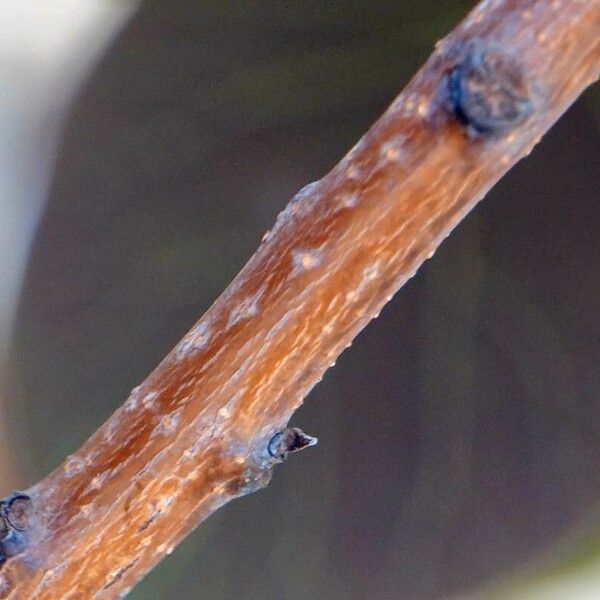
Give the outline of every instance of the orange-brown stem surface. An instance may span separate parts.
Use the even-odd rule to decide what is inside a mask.
[[[76,454],[30,490],[31,514],[25,516],[26,501],[13,516],[26,526],[20,542],[0,571],[0,597],[17,599],[120,598],[189,532],[225,502],[266,485],[277,460],[267,451],[274,434],[286,428],[290,416],[343,350],[501,176],[524,156],[600,71],[600,0],[485,0],[437,47],[433,55],[373,128],[328,175],[301,190],[281,214],[252,259],[212,307],[153,372]]]

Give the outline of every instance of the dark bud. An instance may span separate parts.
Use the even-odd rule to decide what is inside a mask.
[[[8,558],[17,555],[24,551],[27,546],[29,539],[29,535],[28,531],[32,526],[33,511],[31,498],[27,495],[23,493],[18,492],[0,500],[0,565]]]
[[[296,452],[317,444],[318,439],[304,433],[300,428],[289,428],[274,435],[268,445],[268,453],[279,462],[283,462],[290,453]]]
[[[24,494],[17,494],[9,498],[5,509],[6,519],[11,527],[18,531],[24,531],[30,528],[31,524],[32,504],[31,498]]]
[[[457,119],[473,133],[484,135],[502,134],[522,123],[531,113],[530,91],[528,83],[521,67],[515,59],[497,49],[479,48],[474,42],[463,60],[454,68],[449,77],[449,91],[450,105]]]

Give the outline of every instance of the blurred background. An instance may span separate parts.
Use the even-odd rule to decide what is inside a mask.
[[[110,415],[208,307],[243,266],[290,197],[302,186],[325,175],[376,119],[431,52],[435,42],[457,24],[475,2],[451,0],[336,0],[316,2],[150,0],[137,4],[107,0],[0,0],[0,129],[0,493],[30,485],[61,463]],[[591,576],[554,597],[548,590],[535,598],[600,598],[600,260],[600,92],[589,89],[529,156],[504,179],[343,355],[292,421],[321,440],[317,448],[290,459],[266,490],[230,504],[208,520],[130,594],[132,599],[425,600],[462,596],[532,565],[543,565],[567,557],[550,575],[566,582],[595,564]]]

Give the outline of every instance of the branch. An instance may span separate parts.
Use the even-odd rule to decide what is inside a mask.
[[[433,55],[379,121],[328,175],[300,191],[278,218],[259,250],[220,298],[148,378],[82,448],[55,471],[23,495],[8,498],[0,508],[6,527],[2,547],[8,559],[0,574],[4,599],[115,598],[125,593],[192,529],[227,501],[259,489],[270,480],[272,469],[289,451],[313,441],[296,430],[285,430],[291,415],[337,357],[501,176],[531,148],[600,71],[600,1],[594,0],[489,0],[482,2],[452,34],[439,43]]]

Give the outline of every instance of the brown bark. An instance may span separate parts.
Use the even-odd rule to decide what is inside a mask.
[[[282,430],[305,396],[352,340],[499,178],[529,150],[600,71],[600,0],[489,0],[482,2],[452,34],[439,43],[432,57],[360,143],[323,179],[301,190],[280,216],[253,258],[213,306],[125,403],[74,456],[30,490],[31,508],[20,503],[18,516],[24,531],[13,531],[12,555],[0,571],[0,598],[119,598],[199,523],[227,501],[265,486],[277,461],[267,450],[274,435]],[[276,438],[277,454],[282,452],[282,437]]]

